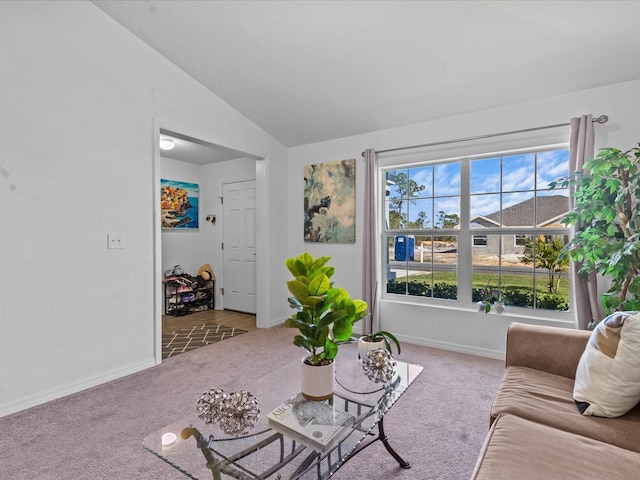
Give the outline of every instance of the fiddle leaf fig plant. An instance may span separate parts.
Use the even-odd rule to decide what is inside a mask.
[[[309,351],[309,362],[313,365],[324,365],[333,361],[337,354],[339,343],[351,339],[354,323],[363,318],[367,313],[367,303],[358,299],[352,299],[345,289],[334,287],[330,279],[335,272],[335,268],[327,265],[331,257],[323,256],[314,259],[310,253],[304,253],[299,256],[286,259],[285,264],[294,278],[286,283],[291,296],[288,300],[290,307],[297,311],[285,321],[285,327],[299,329],[299,334],[294,337],[293,343]]]
[[[579,274],[584,275],[596,273],[610,277],[611,287],[601,300],[608,314],[616,310],[640,310],[640,177],[639,172],[640,148],[636,147],[627,151],[611,148],[602,149],[596,156],[585,163],[583,171],[573,176],[563,178],[551,183],[551,188],[566,188],[571,184],[575,185],[574,208],[565,216],[563,221],[576,227],[574,238],[564,247],[565,254],[581,264]]]

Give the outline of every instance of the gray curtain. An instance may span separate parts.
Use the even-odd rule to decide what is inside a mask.
[[[575,298],[575,305],[579,329],[588,329],[593,323],[600,321],[599,304],[597,290],[597,279],[595,273],[589,276],[586,282],[576,274],[581,265],[577,262],[573,262],[572,281],[574,286]],[[569,165],[571,173],[582,171],[584,165],[594,154],[595,139],[592,115],[584,115],[580,117],[572,118],[570,122],[571,130]],[[571,197],[572,206],[573,208],[573,197]]]
[[[363,300],[368,303],[370,316],[366,317],[363,327],[365,334],[372,333],[378,330],[379,326],[378,315],[378,283],[377,250],[376,191],[378,174],[377,169],[377,157],[375,149],[366,149],[365,154],[365,182],[364,205],[363,262]]]

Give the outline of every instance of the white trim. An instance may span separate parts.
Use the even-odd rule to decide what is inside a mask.
[[[265,324],[265,328],[279,327],[283,327],[284,322],[285,322],[288,317],[281,317],[283,318],[278,318],[268,321],[266,325]]]
[[[479,215],[470,220],[470,225],[474,223],[478,223],[476,219],[481,219],[489,223],[493,223],[496,227],[500,227],[500,223],[499,222],[482,215]],[[477,227],[471,227],[474,228],[479,228]],[[483,228],[487,228],[485,227],[483,226]]]
[[[153,231],[153,311],[154,351],[155,365],[162,364],[162,317],[164,306],[164,288],[162,282],[163,277],[162,266],[162,249],[161,216],[160,201],[161,197],[160,190],[160,155],[159,141],[161,128],[157,120],[152,118],[152,139],[153,143],[152,150],[153,154],[152,161],[152,188],[153,204],[152,211],[153,217],[152,221]]]
[[[262,161],[256,161],[255,175],[256,183],[256,209],[257,221],[256,230],[258,238],[256,240],[257,270],[257,276],[256,323],[257,328],[268,328],[270,323],[269,317],[271,297],[268,293],[269,278],[271,266],[269,218],[270,206],[269,183],[269,171],[271,164],[268,157],[262,157]],[[263,231],[263,235],[258,233]]]
[[[544,228],[544,226],[555,222],[559,220],[561,220],[571,211],[569,210],[566,212],[561,214],[547,220],[539,224],[538,226]]]
[[[388,172],[406,171],[409,180],[411,170],[419,169],[423,167],[432,167],[434,172],[431,181],[435,183],[435,172],[438,165],[460,164],[459,181],[460,185],[459,196],[459,209],[460,221],[456,234],[458,240],[457,261],[456,265],[458,294],[456,299],[463,305],[470,304],[473,293],[472,279],[474,271],[481,271],[482,267],[473,267],[472,254],[475,248],[483,248],[488,246],[488,237],[493,234],[500,238],[500,256],[503,251],[503,243],[506,236],[515,235],[534,235],[544,228],[527,226],[526,228],[513,227],[503,228],[501,224],[482,215],[470,219],[471,191],[471,163],[480,158],[490,158],[484,155],[467,155],[439,161],[434,159],[405,163],[401,166],[391,164],[379,167],[380,177],[386,178]],[[553,148],[547,147],[530,147],[519,151],[520,154],[534,154],[534,171],[537,175],[537,163],[538,153],[566,150],[566,145]],[[400,230],[403,235],[427,236],[447,234],[447,230],[436,230],[432,227],[418,230],[414,229]],[[380,222],[378,226],[385,246],[387,239],[396,234],[399,230],[392,230]],[[503,195],[512,191],[503,191],[503,166],[501,161],[500,174],[500,190],[496,193],[500,195],[500,213],[504,210]],[[479,218],[497,226],[490,228],[475,228],[471,225]],[[569,313],[575,311],[573,292],[571,288],[568,295]],[[533,295],[536,291],[536,281],[543,273],[536,274],[535,268],[532,272],[533,284]],[[556,230],[563,230],[559,235],[567,235],[567,229],[554,228],[544,234],[554,236]],[[486,245],[475,245],[476,237],[485,237],[487,241]],[[552,312],[564,312],[530,307],[526,311],[535,312],[543,311]],[[501,158],[513,156],[514,152],[504,152],[493,154]],[[381,271],[390,265],[389,259],[385,261],[380,255]],[[410,295],[399,293],[395,301],[406,301]],[[389,200],[386,195],[379,208],[388,208]],[[429,304],[437,300],[432,297],[419,297]],[[537,191],[537,177],[532,194],[535,202]],[[499,275],[504,269],[500,261],[496,268]],[[430,192],[432,200],[436,200],[434,184]],[[430,271],[439,270],[434,263]],[[390,298],[384,294],[384,288],[380,298]],[[407,263],[407,269],[411,268]]]
[[[246,157],[256,160],[256,172],[255,176],[257,200],[256,213],[257,220],[262,223],[256,226],[256,230],[265,232],[256,239],[257,271],[257,298],[256,325],[260,328],[266,328],[269,322],[268,317],[270,299],[267,291],[269,266],[269,224],[264,220],[268,218],[269,207],[268,164],[269,157],[253,152],[249,149],[230,145],[213,138],[208,134],[201,132],[196,132],[191,128],[186,128],[158,119],[152,118],[152,133],[153,149],[152,168],[154,204],[153,208],[154,280],[154,344],[155,364],[160,364],[162,360],[161,348],[162,328],[162,305],[164,294],[162,287],[162,256],[159,189],[160,181],[160,158],[159,141],[160,131],[168,131],[187,136],[193,139],[240,152]]]
[[[449,342],[443,342],[411,336],[401,335],[395,335],[401,343],[402,342],[444,350],[479,356],[501,360],[505,360],[505,353],[504,351],[481,348],[467,345]]]

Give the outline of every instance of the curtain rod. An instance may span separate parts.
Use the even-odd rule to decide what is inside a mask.
[[[419,148],[435,146],[462,142],[488,138],[535,131],[566,126],[571,125],[568,121],[567,123],[557,124],[531,128],[511,131],[476,136],[443,141],[429,143],[425,144],[410,146],[381,150],[376,150],[376,154]],[[608,121],[608,115],[601,115],[591,121],[602,125]],[[362,156],[365,157],[365,152],[362,152]]]

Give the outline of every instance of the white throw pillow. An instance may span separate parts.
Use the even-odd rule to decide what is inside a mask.
[[[640,312],[618,312],[609,316],[596,326],[580,359],[576,373],[573,397],[582,414],[613,418],[623,415],[640,402]]]

